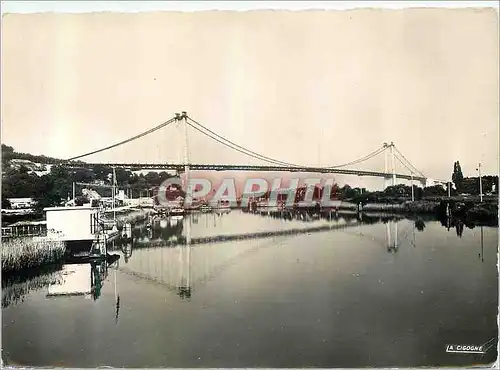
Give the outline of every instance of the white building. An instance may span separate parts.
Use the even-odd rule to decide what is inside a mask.
[[[24,209],[33,207],[35,205],[35,201],[31,198],[8,198],[8,200],[10,204],[12,209]]]
[[[55,207],[45,208],[47,227],[47,236],[63,241],[90,241],[94,240],[95,235],[98,231],[97,219],[98,213],[98,209],[94,207],[82,206],[84,207]]]
[[[443,181],[436,180],[429,178],[426,179],[425,187],[429,187],[436,186],[440,185],[441,186],[445,189],[447,189],[447,183]],[[452,182],[452,187],[454,186]]]

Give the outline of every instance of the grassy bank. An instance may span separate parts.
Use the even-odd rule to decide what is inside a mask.
[[[23,270],[56,263],[60,261],[64,257],[65,251],[65,244],[62,242],[44,239],[20,238],[18,239],[2,240],[1,259],[2,273],[7,274]]]

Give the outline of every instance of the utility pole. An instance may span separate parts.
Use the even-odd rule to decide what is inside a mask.
[[[116,217],[115,202],[115,190],[116,178],[115,167],[113,167],[113,180],[112,178],[113,183],[112,188],[112,194],[113,212],[113,220],[116,221]]]
[[[388,248],[391,248],[392,246],[391,237],[390,222],[387,222],[386,225],[387,244]]]
[[[413,247],[416,247],[416,243],[415,230],[415,222],[413,222]]]
[[[449,182],[447,182],[448,198],[452,197],[451,196],[451,183]]]
[[[398,246],[398,224],[396,220],[394,223],[394,249],[397,250]]]
[[[480,194],[480,201],[481,203],[483,202],[483,198],[482,183],[481,168],[481,164],[480,162],[478,166],[479,178]]]
[[[481,261],[484,262],[484,250],[483,233],[483,226],[481,226]]]

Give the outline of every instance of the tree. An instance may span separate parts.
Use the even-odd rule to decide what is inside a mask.
[[[6,163],[12,159],[14,154],[14,149],[13,147],[3,144],[1,145],[2,151],[2,163]]]
[[[174,176],[164,171],[163,171],[159,173],[160,183],[162,183],[166,180],[172,177],[174,177]]]
[[[93,166],[92,170],[96,179],[98,180],[107,181],[108,179],[108,174],[112,174],[112,169],[102,164],[97,164]]]
[[[10,209],[11,207],[10,201],[6,198],[3,198],[2,196],[2,203],[1,208],[4,209]]]
[[[421,232],[424,231],[425,227],[425,222],[420,218],[418,218],[415,222],[415,226],[417,230]]]
[[[53,166],[50,173],[39,178],[35,186],[33,197],[37,204],[36,209],[40,212],[44,207],[59,206],[63,200],[67,198],[71,192],[72,188],[72,182],[68,170],[61,166]]]
[[[36,174],[31,174],[24,172],[18,171],[14,169],[9,169],[5,174],[2,179],[2,197],[7,198],[23,198],[32,197],[35,190],[38,177]]]
[[[422,196],[444,196],[448,193],[447,192],[442,186],[438,185],[436,185],[432,186],[426,187],[423,189]]]
[[[411,195],[411,187],[403,184],[397,184],[399,185],[389,186],[384,190],[384,194],[390,196],[396,196],[398,197]]]
[[[78,169],[73,172],[72,180],[76,182],[83,182],[87,183],[91,182],[94,178],[94,175],[92,171],[87,169]]]
[[[128,170],[127,170],[120,168],[116,168],[115,171],[116,177],[116,181],[119,186],[126,185],[128,185],[129,184],[132,177],[132,173]]]
[[[461,167],[459,161],[456,161],[454,164],[454,168],[452,176],[452,180],[457,190],[458,191],[462,189],[463,181],[464,178],[462,172]]]
[[[160,185],[161,181],[158,173],[156,172],[148,172],[144,177],[146,181],[148,187],[151,187]]]

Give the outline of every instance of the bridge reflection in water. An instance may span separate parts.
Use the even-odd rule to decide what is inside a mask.
[[[172,218],[158,219],[152,222],[150,226],[143,225],[133,230],[134,237],[129,241],[117,240],[114,246],[115,250],[119,250],[123,256],[123,263],[116,267],[119,272],[162,286],[166,289],[174,292],[184,299],[190,299],[192,293],[196,288],[214,278],[225,269],[245,257],[272,243],[244,243],[236,248],[231,247],[232,243],[228,244],[217,244],[216,248],[209,242],[221,238],[227,238],[233,235],[225,235],[199,236],[193,240],[192,225],[198,225],[205,229],[207,225],[215,227],[220,226],[222,215],[207,214],[200,217],[193,215],[188,216],[184,219]]]
[[[109,249],[110,253],[115,253],[116,257],[101,263],[93,262],[86,265],[67,264],[63,268],[62,274],[63,280],[50,286],[48,296],[61,295],[84,295],[98,300],[104,282],[108,280],[108,269],[113,269],[113,279],[117,321],[120,301],[117,285],[117,272],[153,284],[157,284],[185,299],[190,299],[194,291],[216,277],[226,269],[263,249],[276,245],[274,237],[341,230],[343,233],[369,239],[384,248],[388,253],[396,254],[401,246],[416,247],[416,233],[426,229],[423,219],[405,220],[402,216],[379,213],[361,214],[354,212],[313,212],[301,211],[297,212],[263,211],[256,214],[234,211],[229,214],[222,213],[192,214],[182,217],[175,217],[151,219],[148,223],[134,225],[131,238],[116,239]],[[78,291],[72,284],[72,277],[87,285]],[[382,228],[365,228],[361,225],[379,224]],[[260,230],[253,232],[246,232],[250,220],[254,229]],[[483,260],[482,237],[479,258]],[[265,232],[265,227],[272,229]]]
[[[261,217],[240,212],[231,212],[231,214],[191,214],[184,217],[156,218],[146,224],[138,225],[132,230],[132,238],[128,240],[118,239],[110,249],[122,255],[121,263],[115,267],[119,272],[150,283],[159,285],[175,293],[184,299],[190,299],[195,289],[215,278],[225,269],[265,248],[275,245],[273,237],[337,230],[342,230],[351,233],[348,229],[354,229],[354,234],[364,236],[362,232],[356,233],[357,227],[366,224],[386,222],[386,239],[377,241],[386,247],[388,252],[396,253],[403,238],[408,241],[408,237],[412,232],[414,246],[415,224],[412,228],[407,225],[398,233],[398,221],[403,218],[392,215],[361,215],[354,213],[348,213],[341,215],[337,213],[308,214],[307,212],[293,214],[276,212],[263,212]],[[258,232],[246,232],[245,218],[262,221],[262,225],[269,225],[269,218],[274,219],[271,232],[260,229],[257,221]],[[254,242],[243,242],[252,238]],[[236,249],[234,243],[239,243]]]
[[[194,291],[216,277],[226,269],[263,249],[277,245],[273,237],[339,230],[347,234],[369,239],[384,248],[388,253],[396,254],[401,246],[416,247],[416,233],[425,230],[425,222],[418,217],[416,221],[405,219],[400,215],[378,213],[334,212],[313,212],[301,211],[295,212],[263,211],[256,214],[234,211],[229,214],[222,213],[192,214],[186,216],[151,219],[148,223],[138,224],[133,228],[131,238],[116,239],[108,250],[117,257],[110,256],[106,262],[94,262],[84,265],[67,264],[63,268],[61,281],[50,286],[48,296],[61,295],[87,295],[95,300],[99,298],[103,283],[108,280],[108,270],[113,268],[113,279],[116,308],[116,320],[118,320],[120,301],[117,283],[117,272],[133,277],[152,284],[157,284],[185,299],[190,299]],[[88,283],[78,291],[72,286],[71,275],[81,283]],[[260,230],[255,232],[245,232],[251,219],[251,226]],[[364,228],[360,225],[378,224],[384,228]],[[481,248],[478,257],[483,261],[483,241],[481,228]],[[453,221],[457,228],[457,235],[461,235],[458,221]],[[270,231],[263,231],[264,226],[271,227]],[[449,222],[443,226],[448,227]]]

